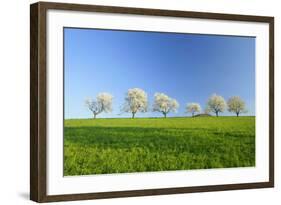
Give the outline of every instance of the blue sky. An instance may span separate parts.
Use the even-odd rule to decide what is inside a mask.
[[[198,102],[204,109],[208,98],[214,93],[221,95],[227,100],[231,96],[238,95],[245,100],[248,112],[246,115],[255,115],[255,38],[249,37],[191,34],[181,34],[171,33],[120,31],[89,29],[64,28],[64,53],[65,57],[64,72],[64,82],[65,118],[92,118],[91,112],[85,107],[84,100],[88,97],[94,98],[99,92],[109,92],[114,96],[113,103],[113,112],[100,114],[98,118],[117,117],[130,117],[132,114],[121,113],[120,109],[123,103],[126,91],[130,88],[140,88],[147,91],[150,108],[153,103],[153,96],[155,92],[162,92],[173,98],[177,99],[180,105],[177,113],[172,113],[167,116],[185,116],[185,105],[189,102]],[[137,113],[135,117],[157,117],[163,115],[153,112]],[[226,112],[221,115],[233,115]]]

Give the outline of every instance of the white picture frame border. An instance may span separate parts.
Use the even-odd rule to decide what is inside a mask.
[[[84,193],[153,189],[215,185],[267,182],[269,181],[269,136],[269,114],[269,69],[264,69],[269,67],[269,24],[258,22],[244,22],[220,20],[195,19],[189,18],[165,17],[116,14],[74,11],[50,10],[47,13],[47,105],[47,195],[54,195]],[[255,36],[257,44],[256,51],[256,90],[260,91],[256,93],[256,128],[256,168],[242,168],[199,170],[143,173],[121,174],[69,177],[63,177],[62,166],[63,157],[62,153],[63,145],[63,125],[62,98],[63,94],[62,83],[63,71],[62,52],[62,27],[77,27],[107,29],[130,30],[139,30],[138,25],[146,25],[135,22],[142,21],[147,22],[147,27],[140,29],[148,31],[177,32],[197,33],[204,34],[204,28],[208,28],[212,30],[205,31],[205,34]],[[179,23],[188,24],[192,29],[179,31],[187,26],[179,26],[176,30],[175,26]],[[220,29],[212,33],[213,24],[218,24]],[[169,29],[175,29],[172,31],[167,31],[167,25],[169,25]],[[212,179],[206,179],[210,174]],[[166,21],[166,23],[160,23],[160,21]],[[199,21],[205,21],[202,25]],[[238,27],[242,28],[240,33]],[[188,181],[186,177],[191,177]],[[191,179],[195,179],[191,184]],[[204,174],[199,177],[198,174]],[[258,137],[260,135],[264,137]]]

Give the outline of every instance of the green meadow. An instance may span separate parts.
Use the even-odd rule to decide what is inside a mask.
[[[64,131],[64,176],[77,175],[103,174],[118,173],[143,172],[177,170],[205,169],[216,168],[245,167],[255,166],[255,117],[188,117],[184,118],[161,118],[111,119],[77,119],[65,120]]]

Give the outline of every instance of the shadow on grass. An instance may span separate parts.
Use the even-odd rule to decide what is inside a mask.
[[[64,139],[65,143],[78,144],[85,146],[94,146],[108,148],[129,148],[133,146],[136,147],[145,147],[147,148],[151,147],[168,148],[174,149],[176,147],[185,147],[192,144],[199,146],[209,146],[221,144],[233,144],[236,142],[254,142],[254,133],[242,131],[236,131],[232,132],[226,131],[219,131],[215,129],[191,128],[186,129],[184,128],[151,128],[129,127],[81,127],[77,128],[69,127],[64,128]]]

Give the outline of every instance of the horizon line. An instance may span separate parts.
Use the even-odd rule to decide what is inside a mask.
[[[89,120],[94,119],[94,120],[101,119],[159,119],[176,118],[197,118],[201,116],[172,116],[170,117],[165,117],[167,118],[161,117],[137,117],[133,118],[129,117],[110,117],[94,118],[64,118],[64,120],[70,120],[85,119]],[[238,116],[233,115],[229,116],[231,115],[222,115],[218,116],[218,117],[214,115],[209,115],[211,116],[202,116],[202,118],[209,117],[219,118],[220,117],[233,117],[237,118],[242,117],[257,117],[254,115],[243,115],[236,117]]]

